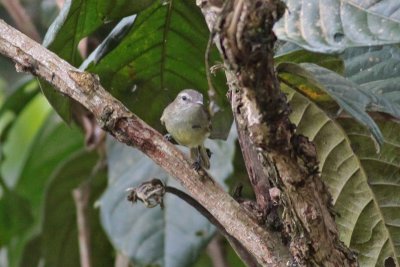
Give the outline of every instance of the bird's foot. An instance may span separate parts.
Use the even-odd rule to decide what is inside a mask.
[[[165,134],[164,137],[166,141],[167,139],[167,141],[172,143],[173,144],[177,144],[177,143],[174,138],[173,138],[171,134]]]
[[[198,160],[194,161],[194,163],[192,164],[192,168],[197,171],[199,171],[201,169],[202,165],[200,160]]]

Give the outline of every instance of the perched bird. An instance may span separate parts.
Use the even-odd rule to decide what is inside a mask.
[[[208,170],[210,166],[209,156],[205,147],[204,144],[205,139],[210,135],[211,127],[210,115],[203,104],[203,95],[197,91],[192,89],[185,89],[178,94],[174,101],[167,106],[164,110],[161,118],[161,122],[166,128],[168,132],[177,143],[190,148],[190,152],[191,158],[195,160],[194,166],[197,170],[201,166]]]

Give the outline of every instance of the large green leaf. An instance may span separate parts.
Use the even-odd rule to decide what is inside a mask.
[[[51,109],[42,95],[38,95],[27,104],[26,104],[25,108],[21,111],[10,129],[7,140],[4,141],[1,148],[4,156],[1,166],[1,175],[9,187],[14,187],[18,180],[24,165],[29,155],[30,148],[34,142],[34,137],[41,128]],[[10,101],[14,101],[12,98]],[[12,110],[8,111],[12,113]]]
[[[363,90],[373,93],[377,95],[381,95],[389,101],[394,102],[396,106],[400,105],[400,50],[398,46],[391,46],[378,46],[362,48],[356,48],[346,49],[342,56],[345,66],[345,76],[354,82],[360,85]]]
[[[284,62],[295,63],[314,63],[343,75],[354,84],[352,85],[344,79],[333,74],[329,75],[330,79],[326,80],[320,80],[328,89],[333,88],[332,83],[333,79],[347,84],[353,88],[351,94],[344,92],[344,100],[348,99],[357,102],[368,111],[376,111],[388,113],[398,118],[400,117],[400,98],[399,89],[400,62],[398,59],[400,56],[400,50],[397,45],[375,46],[371,47],[351,48],[346,49],[343,54],[334,56],[301,50],[301,48],[290,43],[287,43],[280,47],[275,60],[278,65],[278,70],[287,68],[292,70],[291,72],[302,74],[302,76],[308,76],[297,66],[290,65],[286,66],[279,66],[279,64]],[[323,102],[324,109],[327,109],[326,104],[334,99],[327,99],[323,92],[319,92],[310,84],[299,89],[304,94],[318,102]],[[315,69],[315,67],[306,65],[305,69],[318,76],[321,71]],[[291,84],[294,84],[296,78],[290,77]],[[343,67],[338,61],[340,57],[343,61]]]
[[[19,263],[18,267],[24,267],[28,266],[33,267],[39,267],[40,265],[40,261],[42,257],[41,242],[41,236],[38,235],[29,240],[23,250],[20,263]]]
[[[106,55],[111,51],[118,46],[122,39],[128,34],[136,19],[137,15],[133,15],[124,18],[116,25],[110,33],[104,40],[95,50],[84,62],[80,67],[82,69],[86,69],[88,64],[92,62],[96,64]]]
[[[323,1],[313,0],[285,0],[288,9],[283,18],[275,24],[274,30],[279,39],[293,42],[309,50],[320,52],[337,52],[349,47],[397,43],[400,42],[400,8],[397,0],[375,1],[351,0],[327,0]]]
[[[72,64],[76,66],[80,64],[81,60],[77,46],[81,39],[91,34],[105,23],[109,22],[112,20],[119,19],[131,14],[134,14],[141,11],[151,4],[155,0],[137,1],[121,0],[112,2],[105,0],[66,0],[60,13],[50,27],[45,37],[43,44],[51,50],[55,52],[62,58],[67,60]]]
[[[27,157],[20,168],[19,172],[20,174],[16,182],[14,190],[19,196],[29,203],[29,213],[31,213],[34,219],[27,231],[21,231],[19,236],[14,236],[14,241],[9,248],[9,256],[10,266],[18,266],[22,256],[22,252],[25,250],[25,245],[29,246],[32,237],[37,237],[40,230],[40,224],[42,220],[42,210],[44,198],[43,190],[47,183],[51,174],[59,164],[63,162],[71,153],[82,147],[83,141],[82,135],[77,128],[70,128],[66,125],[54,114],[47,119],[34,138],[32,144],[27,152]],[[30,257],[29,253],[25,252],[23,257]],[[15,220],[20,220],[22,219],[19,215]]]
[[[88,71],[97,73],[100,77],[101,83],[116,97],[135,113],[156,128],[162,129],[159,120],[163,108],[174,99],[178,92],[186,88],[193,88],[199,90],[206,96],[208,87],[205,68],[204,59],[209,33],[202,14],[194,1],[176,0],[162,2],[158,1],[138,15],[131,29],[117,47],[103,56],[98,55],[102,50],[95,51],[84,64]],[[226,82],[222,76],[218,76],[214,81],[217,92],[216,99],[222,111],[216,116],[219,118],[218,122],[213,124],[213,128],[220,133],[218,137],[225,137],[229,131],[232,119],[229,104],[225,98],[226,88]],[[118,29],[131,24],[131,21],[122,21]],[[119,33],[117,31],[111,34],[110,38]],[[218,57],[215,50],[212,58]],[[96,63],[92,61],[102,58]]]
[[[8,131],[13,124],[16,120],[15,119],[19,114],[37,94],[39,91],[38,83],[30,77],[28,79],[24,79],[17,84],[12,90],[12,92],[2,103],[0,109],[0,139],[3,143],[7,135]]]
[[[298,80],[291,77],[286,77],[282,74],[286,73],[303,78],[306,82],[310,83],[323,92],[317,92],[321,95],[325,93],[332,97],[346,112],[368,128],[380,146],[383,142],[383,137],[379,128],[367,112],[368,107],[373,105],[377,107],[378,110],[392,114],[397,117],[400,117],[400,108],[381,96],[373,94],[367,91],[362,90],[357,84],[341,76],[334,72],[314,64],[306,63],[295,64],[289,63],[283,63],[278,66],[281,79],[287,83],[297,87],[297,91],[304,92],[307,96],[307,86],[305,91],[302,87],[303,80],[298,81]]]
[[[104,24],[116,19],[119,19],[125,16],[139,12],[156,0],[135,1],[127,0],[110,1],[106,0],[66,0],[60,13],[50,27],[45,37],[43,44],[62,58],[66,60],[76,67],[81,63],[81,57],[78,50],[78,45],[81,39],[91,34],[98,29]],[[70,112],[71,104],[70,99],[60,94],[56,93],[50,85],[43,81],[41,81],[42,90],[52,105],[62,118],[68,122],[70,121],[71,111]]]
[[[168,267],[191,266],[214,232],[214,227],[193,208],[175,196],[167,194],[164,203],[165,207],[163,211],[158,207],[151,209],[146,209],[144,205],[140,203],[133,205],[126,200],[126,188],[138,185],[142,182],[150,180],[155,177],[164,180],[168,185],[181,188],[174,179],[170,177],[159,167],[138,151],[114,141],[110,141],[108,150],[109,170],[109,186],[100,202],[102,223],[112,242],[116,248],[126,255],[139,266],[158,265]],[[212,152],[210,174],[221,183],[233,172],[232,162],[235,146],[235,135],[231,134],[227,141],[207,140],[206,145]]]
[[[11,240],[25,231],[30,227],[33,221],[33,217],[29,206],[29,202],[22,198],[16,193],[13,191],[4,191],[0,199],[0,247],[8,244]]]
[[[74,155],[63,163],[53,174],[51,180],[46,189],[46,196],[44,208],[44,216],[42,228],[42,244],[45,267],[61,267],[80,266],[80,258],[78,242],[78,236],[76,212],[75,204],[72,195],[72,191],[83,183],[87,183],[88,193],[90,192],[90,197],[89,206],[86,210],[86,214],[89,221],[89,235],[91,239],[90,248],[91,257],[93,266],[111,266],[113,262],[112,256],[113,251],[100,225],[98,218],[98,211],[95,210],[93,204],[106,185],[106,169],[99,172],[93,171],[100,158],[94,153],[81,152]]]
[[[312,52],[304,50],[297,46],[292,46],[291,43],[286,43],[285,45],[281,46],[275,55],[274,59],[275,65],[278,65],[285,62],[294,63],[313,63],[341,74],[344,72],[344,63],[342,59],[337,55],[331,55]]]
[[[60,164],[70,155],[79,149],[83,146],[83,137],[77,127],[70,128],[64,124],[53,114],[48,119],[35,138],[32,146],[29,152],[29,156],[21,169],[21,174],[15,189],[24,197],[29,201],[36,217],[40,215],[42,207],[43,195],[43,189],[47,183],[51,174],[59,164]]]
[[[294,112],[291,116],[291,120],[298,125],[297,131],[307,136],[316,143],[322,178],[328,186],[332,195],[335,209],[339,214],[336,219],[340,232],[340,237],[343,242],[358,252],[360,266],[384,266],[385,258],[392,257],[398,264],[400,259],[400,225],[398,221],[398,215],[400,211],[398,188],[400,184],[399,173],[399,166],[396,162],[400,149],[398,135],[395,134],[399,125],[389,122],[381,125],[385,140],[381,154],[377,154],[372,140],[369,136],[368,131],[360,126],[352,119],[340,120],[340,124],[307,98],[297,93],[283,84],[281,85],[287,93]]]
[[[355,249],[362,251],[367,248],[376,255],[379,255],[378,264],[394,254],[397,267],[400,263],[400,196],[399,192],[400,182],[400,162],[398,156],[400,152],[400,139],[398,133],[400,130],[400,126],[397,122],[381,120],[379,125],[385,137],[385,141],[380,154],[375,153],[374,148],[374,144],[367,134],[367,130],[361,126],[348,119],[340,119],[340,123],[350,139],[351,144],[367,176],[370,189],[368,193],[369,202],[363,209],[357,221],[356,227],[351,240]],[[361,253],[362,260],[369,260],[369,254]],[[378,208],[379,212],[374,211]]]

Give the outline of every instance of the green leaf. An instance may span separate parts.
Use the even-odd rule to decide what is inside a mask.
[[[400,105],[400,95],[399,90],[400,78],[400,63],[399,59],[400,55],[400,50],[398,46],[391,46],[379,46],[363,48],[355,48],[347,49],[342,55],[345,65],[345,76],[352,81],[360,85],[363,90],[378,95],[382,95],[387,100],[393,103],[397,106]],[[377,105],[373,107],[377,110],[392,114],[396,114],[392,111],[383,109],[384,108],[388,108],[387,105]]]
[[[88,36],[98,29],[104,24],[110,22],[110,20],[119,19],[125,16],[136,13],[141,11],[151,4],[154,0],[139,1],[123,0],[114,1],[102,0],[66,0],[60,13],[54,21],[46,34],[43,44],[49,49],[54,52],[59,56],[69,62],[74,66],[79,66],[82,60],[78,50],[78,45],[82,38]],[[66,122],[70,122],[71,118],[71,100],[55,91],[48,83],[41,81],[41,87],[43,92],[51,104],[57,112]]]
[[[293,112],[291,119],[298,127],[297,131],[309,137],[316,144],[322,179],[327,184],[332,195],[335,209],[339,214],[336,219],[342,241],[358,252],[359,266],[384,266],[384,262],[387,257],[393,257],[399,263],[399,249],[398,242],[400,226],[396,218],[400,210],[398,188],[399,184],[399,165],[396,163],[399,145],[398,131],[399,125],[392,122],[380,124],[386,141],[382,147],[382,154],[376,154],[374,144],[366,129],[359,125],[352,119],[346,119],[334,120],[315,104],[305,97],[297,93],[292,89],[282,84],[283,89],[287,92]],[[362,134],[359,129],[363,129]]]
[[[342,51],[347,47],[366,46],[397,43],[400,42],[400,19],[399,21],[400,8],[397,0],[375,1],[351,0],[328,0],[324,1],[310,0],[305,1],[291,0],[285,0],[288,10],[282,19],[275,24],[274,29],[278,39],[289,41],[295,43],[303,48],[317,52],[329,53]]]
[[[32,146],[29,151],[29,155],[21,170],[21,174],[15,189],[29,201],[36,217],[38,219],[41,213],[43,197],[43,188],[45,188],[51,174],[59,164],[63,162],[72,154],[83,146],[83,137],[77,127],[70,128],[64,124],[53,114],[48,119],[35,138]]]
[[[316,64],[342,74],[351,81],[359,85],[359,87],[371,100],[367,107],[368,111],[378,111],[390,114],[398,118],[399,114],[400,95],[398,92],[398,85],[400,81],[400,62],[398,59],[400,56],[400,48],[396,45],[348,48],[341,55],[335,56],[320,54],[301,50],[301,48],[291,43],[284,43],[278,50],[275,60],[278,65],[283,62],[300,63],[307,62]],[[334,68],[339,65],[334,63],[335,58],[343,60],[345,70]],[[302,94],[306,93],[305,89]]]
[[[170,177],[159,167],[137,150],[112,141],[108,146],[109,174],[109,186],[100,201],[102,224],[115,247],[130,258],[135,264],[144,265],[156,265],[168,267],[189,266],[194,263],[201,250],[207,243],[215,231],[211,224],[193,208],[180,199],[173,195],[167,194],[165,198],[165,207],[163,211],[158,207],[151,209],[146,209],[144,205],[140,203],[133,205],[126,200],[126,189],[138,185],[155,177],[164,180],[168,185],[181,188],[174,179]],[[221,183],[233,172],[232,160],[235,147],[234,143],[236,138],[232,133],[226,141],[207,140],[206,145],[212,152],[210,174]]]
[[[102,1],[97,1],[99,10],[102,10],[103,16],[103,21],[107,22],[111,20],[117,19],[137,13],[144,10],[149,6],[157,0],[148,0],[132,1],[126,0],[108,1],[104,0]]]
[[[126,35],[116,48],[105,55],[99,56],[100,50],[95,51],[83,65],[89,71],[99,74],[102,85],[136,114],[157,129],[162,129],[159,119],[163,110],[176,96],[182,89],[191,88],[198,90],[207,96],[208,85],[206,79],[204,56],[209,36],[209,32],[203,16],[194,1],[172,0],[164,3],[158,1],[138,15],[131,30]],[[213,126],[216,132],[222,134],[221,138],[227,137],[232,121],[231,108],[225,96],[227,90],[225,78],[220,75],[214,78],[214,85],[217,92],[216,99],[221,111],[217,116],[223,116]],[[219,55],[215,49],[212,54],[212,64]],[[130,24],[130,22],[123,21],[117,28],[118,29]],[[94,62],[95,58],[102,58],[96,63]],[[109,38],[113,38],[114,32]]]
[[[87,69],[87,64],[93,61],[95,65],[106,55],[111,51],[118,46],[122,39],[128,34],[136,19],[137,15],[133,15],[122,19],[114,28],[111,32],[106,38],[96,49],[81,66],[80,69]]]
[[[362,262],[369,261],[371,255],[379,255],[377,264],[382,266],[382,262],[388,257],[394,257],[397,267],[400,263],[400,224],[399,220],[400,208],[400,196],[398,188],[400,187],[400,162],[398,156],[400,152],[400,140],[398,133],[400,130],[400,125],[396,122],[388,120],[380,120],[379,125],[385,137],[385,141],[380,154],[375,153],[374,148],[374,144],[367,134],[367,130],[350,119],[340,119],[340,123],[348,135],[351,145],[359,160],[368,179],[369,191],[364,192],[368,194],[368,201],[360,214],[354,214],[357,218],[357,223],[353,233],[351,241],[355,249],[361,252],[359,256],[360,260],[360,265],[363,266]],[[351,188],[349,194],[353,194]]]
[[[122,18],[128,15],[137,13],[148,7],[155,0],[139,1],[120,0],[111,2],[106,0],[66,0],[60,13],[50,27],[45,37],[43,44],[51,50],[55,52],[61,57],[65,59],[75,66],[80,65],[81,59],[77,46],[81,39],[91,34],[105,23],[109,23],[111,19],[113,20]]]
[[[72,109],[71,111],[72,100],[66,96],[59,93],[59,92],[55,91],[53,87],[45,81],[41,79],[38,79],[42,93],[46,98],[50,104],[57,113],[65,122],[69,124],[71,122],[72,114],[71,115]]]
[[[339,56],[335,55],[330,55],[319,53],[312,52],[304,50],[300,50],[296,49],[297,50],[281,50],[274,58],[275,64],[278,65],[285,62],[294,63],[313,63],[336,72],[343,75],[344,69],[344,62]]]
[[[30,148],[33,144],[35,135],[39,131],[50,111],[50,108],[43,96],[37,95],[34,99],[30,101],[20,113],[9,132],[7,140],[3,143],[2,150],[4,157],[1,167],[1,172],[6,184],[10,187],[14,187],[17,182],[23,167],[29,155]]]
[[[283,63],[278,66],[278,72],[285,72],[302,77],[320,89],[329,94],[349,115],[353,117],[359,122],[368,127],[368,128],[380,146],[383,142],[383,137],[379,128],[371,117],[367,114],[367,107],[375,103],[381,104],[381,97],[370,94],[361,90],[358,85],[332,71],[318,66],[318,65],[307,63],[294,64],[290,63]],[[387,105],[400,114],[400,108],[398,111],[390,102],[386,101]],[[285,82],[291,84],[291,79],[286,79]],[[301,90],[301,86],[297,86]]]
[[[33,221],[33,217],[30,209],[29,202],[22,198],[16,193],[12,191],[5,191],[0,199],[0,246],[7,245],[14,237],[19,235],[30,227]]]
[[[14,190],[25,201],[29,203],[29,212],[33,217],[33,221],[30,226],[26,231],[21,231],[19,236],[14,236],[12,245],[8,247],[9,254],[8,258],[10,262],[10,266],[20,266],[20,260],[24,260],[29,254],[24,253],[24,258],[22,258],[22,253],[27,249],[33,237],[37,237],[40,231],[40,224],[42,220],[43,203],[44,197],[43,191],[48,181],[51,174],[58,165],[64,161],[73,152],[82,147],[83,141],[82,135],[77,128],[70,128],[66,125],[53,113],[42,125],[40,129],[32,139],[32,143],[26,153],[26,159],[19,168],[19,174]],[[34,113],[28,113],[31,120]],[[19,217],[9,219],[16,220],[22,220]],[[11,217],[12,213],[7,215]]]
[[[37,81],[30,78],[28,80],[24,79],[23,81],[16,85],[14,89],[12,89],[13,93],[8,96],[2,104],[0,108],[0,139],[3,143],[7,137],[8,132],[16,120],[15,119],[20,113],[37,94],[39,91],[39,89]]]
[[[110,266],[113,264],[112,257],[113,252],[102,230],[98,220],[98,213],[92,205],[106,185],[106,173],[105,169],[99,172],[93,172],[99,159],[96,153],[81,152],[74,155],[63,163],[53,174],[51,180],[46,189],[46,194],[44,209],[44,218],[42,228],[42,244],[45,266],[54,266],[61,267],[80,266],[80,258],[78,242],[78,233],[77,226],[76,209],[72,194],[72,190],[86,182],[90,198],[89,206],[86,211],[88,216],[91,241],[90,248],[93,266]]]
[[[40,265],[40,261],[42,257],[41,242],[41,236],[38,235],[29,240],[24,248],[23,253],[22,251],[21,261],[18,267],[25,267],[29,266],[34,267],[39,267]]]

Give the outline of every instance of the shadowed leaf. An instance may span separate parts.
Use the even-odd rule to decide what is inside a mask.
[[[117,47],[104,56],[101,48],[96,50],[83,65],[88,71],[97,73],[100,77],[102,85],[137,115],[159,130],[163,130],[159,120],[163,110],[176,96],[182,89],[191,88],[201,91],[206,98],[208,87],[204,59],[209,33],[202,14],[194,1],[174,0],[163,3],[157,2],[139,14],[131,29]],[[213,80],[217,92],[216,99],[221,111],[216,114],[216,120],[213,124],[213,137],[223,139],[227,137],[232,121],[231,109],[225,95],[227,89],[225,79],[220,74]],[[132,23],[125,19],[115,28],[120,29]],[[211,65],[218,57],[217,52],[213,50]],[[97,57],[102,59],[95,63]],[[113,38],[113,32],[109,38]]]
[[[78,44],[84,37],[88,36],[98,29],[104,24],[116,19],[119,19],[124,17],[141,11],[151,4],[154,0],[137,1],[125,0],[112,1],[104,0],[66,0],[60,13],[54,21],[47,32],[43,43],[47,48],[54,52],[60,57],[66,60],[76,67],[80,65],[82,61],[78,48]],[[41,81],[41,87],[43,92],[51,104],[57,112],[66,122],[70,122],[71,118],[71,100],[55,91],[47,82]]]
[[[80,266],[80,256],[79,252],[76,207],[72,195],[72,190],[76,188],[83,183],[88,183],[88,187],[90,194],[90,199],[87,210],[87,217],[89,221],[90,249],[93,266],[111,266],[113,263],[112,257],[113,251],[102,230],[98,218],[98,210],[95,210],[93,204],[106,185],[106,174],[105,169],[98,172],[93,171],[98,161],[98,156],[94,153],[81,152],[74,155],[63,163],[53,174],[50,182],[46,189],[46,195],[44,209],[44,216],[42,228],[42,245],[45,262],[46,267],[56,266],[61,267]]]

